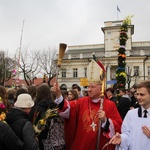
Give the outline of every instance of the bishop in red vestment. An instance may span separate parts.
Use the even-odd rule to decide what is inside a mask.
[[[92,79],[91,77],[89,81],[88,92],[89,96],[80,98],[80,99],[70,102],[66,100],[65,101],[61,95],[61,93],[58,84],[54,84],[53,88],[53,92],[54,92],[57,98],[55,101],[59,106],[60,114],[62,116],[65,118],[65,124],[66,142],[66,146],[67,150],[96,150],[98,135],[98,124],[100,119],[101,121],[101,128],[99,146],[99,150],[102,150],[103,146],[114,136],[116,132],[120,132],[121,128],[122,120],[114,102],[111,101],[107,99],[102,99],[100,96],[102,89],[102,85],[99,78],[99,74],[95,73],[95,71],[90,71],[88,74],[92,75]],[[93,66],[93,63],[95,66],[95,61],[90,62],[90,68],[94,69],[95,68],[99,72],[98,68]],[[114,145],[108,145],[107,149],[111,150],[115,149]],[[101,111],[100,107],[102,101],[103,103],[103,108]]]
[[[100,101],[102,100],[95,101],[97,102],[93,101],[90,97],[83,97],[76,101],[71,102],[71,104],[65,100],[64,101],[63,109],[61,110],[64,117],[66,116],[65,122],[66,126],[65,130],[68,131],[65,133],[71,136],[66,137],[66,144],[67,150],[92,150],[96,149],[97,138],[98,134],[98,112],[100,105]],[[111,100],[104,99],[103,108],[104,113],[105,111],[106,119],[104,123],[102,123],[100,138],[100,143],[99,150],[102,150],[102,148],[110,139],[116,132],[120,132],[121,124],[122,124],[122,120],[118,112],[114,102],[110,101]],[[109,145],[109,150],[114,150],[114,146],[113,145]],[[65,112],[67,112],[68,109],[69,113],[69,114]],[[70,135],[71,131],[72,135]],[[63,114],[64,111],[65,113]]]

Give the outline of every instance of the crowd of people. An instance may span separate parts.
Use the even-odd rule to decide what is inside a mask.
[[[111,150],[145,150],[150,149],[150,81],[145,81],[133,86],[130,90],[119,89],[118,93],[112,88],[107,88],[104,92],[104,96],[101,96],[102,90],[102,81],[93,76],[92,80],[89,81],[86,94],[83,94],[80,86],[75,83],[72,86],[70,90],[66,91],[60,89],[60,85],[56,81],[51,88],[45,83],[38,86],[21,87],[17,89],[7,88],[0,86],[0,150],[77,150],[75,149],[82,150],[104,150],[104,148]]]
[[[139,105],[136,95],[137,95],[136,92],[136,85],[133,85],[130,90],[124,89],[123,88],[119,89],[119,92],[114,90],[114,88],[107,88],[106,91],[106,96],[107,98],[115,103],[120,114],[123,120],[124,120],[124,119],[126,115],[129,110],[134,109],[139,107]]]

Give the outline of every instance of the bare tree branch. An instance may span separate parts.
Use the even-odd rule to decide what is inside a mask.
[[[50,87],[50,82],[56,74],[56,63],[55,65],[54,61],[56,54],[56,50],[51,50],[49,47],[47,50],[43,50],[41,53],[40,58],[40,65],[42,69],[44,72],[43,77],[45,73],[46,76],[48,76],[48,80],[47,82]]]

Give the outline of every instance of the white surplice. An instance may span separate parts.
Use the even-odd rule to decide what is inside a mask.
[[[148,126],[150,129],[150,118],[146,118],[138,117],[138,108],[133,110],[128,111],[128,112],[123,122],[121,132],[121,142],[120,147],[118,146],[116,146],[116,150],[150,150],[150,138],[149,138],[144,134],[142,130],[142,126]]]

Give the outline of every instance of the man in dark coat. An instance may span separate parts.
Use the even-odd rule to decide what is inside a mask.
[[[23,146],[23,142],[21,141],[20,140],[15,134],[9,126],[8,124],[1,121],[0,122],[0,150],[22,150]]]
[[[114,94],[114,89],[112,88],[107,88],[106,91],[106,95],[108,99],[116,103],[116,99],[117,99],[115,95]]]
[[[131,105],[131,101],[130,97],[126,94],[126,90],[124,89],[120,89],[119,91],[121,98],[119,99],[117,107],[120,114],[123,120],[124,118],[129,110],[130,110]]]

